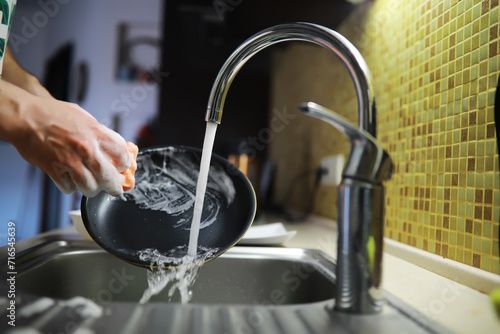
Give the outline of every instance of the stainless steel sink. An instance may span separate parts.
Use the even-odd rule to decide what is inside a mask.
[[[105,252],[92,242],[80,240],[76,234],[56,234],[42,236],[17,244],[15,265],[16,315],[16,329],[35,329],[41,332],[72,332],[77,328],[98,333],[112,332],[129,333],[307,333],[330,333],[334,331],[342,333],[427,333],[447,331],[390,295],[386,295],[387,304],[379,315],[358,315],[333,311],[335,284],[335,261],[320,251],[269,247],[234,247],[218,258],[207,262],[201,269],[192,289],[192,300],[187,304],[179,304],[179,295],[169,299],[165,291],[155,296],[146,304],[137,303],[147,286],[146,269],[129,264]],[[8,314],[9,298],[0,298],[0,306],[4,319]],[[7,257],[0,258],[0,271],[9,272]],[[4,280],[0,285],[3,297],[8,295],[9,285]],[[0,333],[12,328],[3,320],[0,324]],[[98,309],[98,313],[88,312],[88,305]]]
[[[334,289],[333,262],[320,252],[308,250],[290,250],[275,248],[270,249],[239,247],[235,247],[219,258],[203,265],[192,288],[192,303],[211,304],[264,304],[268,303],[293,304],[311,303],[331,299]],[[58,242],[55,251],[46,251],[56,245],[48,245],[37,251],[34,260],[19,263],[16,284],[20,291],[38,296],[64,299],[81,296],[102,302],[138,302],[147,286],[146,269],[125,262],[104,251],[93,243],[82,241]],[[167,288],[159,294],[152,297],[151,302],[180,302],[180,296],[174,295],[171,300],[167,294]]]

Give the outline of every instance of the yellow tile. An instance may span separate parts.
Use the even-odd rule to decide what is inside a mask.
[[[473,95],[477,94],[478,90],[478,84],[477,80],[470,82],[470,94]],[[477,79],[478,75],[477,68],[477,66],[473,67],[471,67],[471,73],[475,68],[476,72],[474,76],[474,79]],[[471,80],[472,78],[472,72],[471,74]]]
[[[485,161],[484,157],[482,157],[478,156],[477,158],[476,156],[476,171],[479,172],[483,172],[485,167]],[[483,174],[479,174],[477,175],[481,175],[481,180],[483,180]],[[483,148],[484,150],[484,145]]]
[[[481,22],[480,20],[476,20],[472,22],[472,37],[475,37],[479,35],[481,29],[480,24],[481,26]]]
[[[480,20],[481,24],[481,25],[480,29],[483,30],[488,28],[489,24],[489,13],[487,13],[483,15]]]
[[[485,139],[486,135],[486,127],[484,126],[478,126],[476,127],[477,133],[477,139]]]
[[[469,250],[464,250],[464,254],[463,263],[467,264],[468,265],[472,265],[472,252]]]
[[[452,246],[450,246],[448,250],[448,257],[452,260],[456,260],[456,247]]]
[[[457,248],[456,251],[456,261],[463,263],[464,254],[463,253],[463,249],[459,248]]]
[[[482,61],[479,65],[479,75],[482,77],[487,77],[489,72],[488,71],[488,61]]]
[[[489,254],[498,232],[498,221],[500,214],[500,198],[500,165],[496,160],[496,138],[490,134],[494,119],[495,93],[500,67],[498,28],[490,29],[490,25],[498,24],[499,6],[482,15],[483,0],[432,0],[418,5],[402,3],[400,9],[407,25],[402,29],[384,21],[385,36],[392,36],[394,49],[388,51],[380,47],[388,39],[377,32],[369,35],[370,40],[360,51],[365,55],[374,76],[379,110],[378,133],[385,147],[389,149],[397,170],[393,179],[387,186],[387,236],[429,251],[436,251],[442,255],[471,265],[473,261],[472,253],[481,255],[480,267],[486,270],[498,270],[498,255]],[[489,190],[488,204],[476,201],[476,189]],[[383,5],[375,4],[370,13],[371,21],[381,17]],[[472,220],[475,234],[471,235],[470,222],[465,233],[465,219]],[[448,248],[437,247],[436,229],[441,229],[440,244]],[[425,200],[420,200],[421,193],[419,189],[429,189],[430,196],[425,194]],[[346,28],[359,25],[359,20],[352,18]],[[394,67],[384,63],[385,57],[400,65]],[[343,99],[355,108],[355,98]],[[444,209],[451,216],[444,225]],[[338,96],[349,96],[341,88]],[[403,222],[408,223],[403,231]],[[414,233],[409,233],[409,225]]]
[[[459,159],[459,171],[464,172],[468,171],[467,170],[467,158],[465,157]]]

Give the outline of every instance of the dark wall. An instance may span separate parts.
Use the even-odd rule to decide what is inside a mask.
[[[334,28],[351,9],[351,5],[342,0],[314,0],[306,1],[222,0],[208,1],[194,0],[188,1],[168,0],[165,6],[163,37],[162,71],[170,73],[162,83],[159,105],[160,109],[160,118],[154,126],[158,145],[177,144],[202,147],[205,125],[204,118],[211,88],[218,72],[225,61],[234,49],[247,38],[263,29],[277,24],[299,21],[313,22]],[[214,152],[224,155],[236,149],[240,141],[254,135],[267,126],[269,103],[269,88],[270,56],[273,48],[287,46],[277,45],[263,51],[252,58],[241,70],[232,84],[226,100],[222,122],[218,128]]]

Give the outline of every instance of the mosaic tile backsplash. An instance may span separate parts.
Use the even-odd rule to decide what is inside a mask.
[[[498,0],[406,0],[376,0],[359,7],[337,30],[346,37],[360,50],[374,77],[377,106],[377,137],[390,154],[395,164],[395,173],[392,180],[387,183],[385,236],[426,251],[500,275],[499,242],[500,196],[499,166],[494,121],[494,98],[500,70],[499,24],[500,10]],[[278,109],[311,100],[322,104],[357,122],[357,102],[350,78],[338,60],[326,51],[311,45],[293,45],[276,53],[273,80],[273,107]],[[292,175],[316,166],[322,157],[336,153],[348,154],[347,141],[328,126],[297,114],[298,121],[291,118],[290,126],[270,143],[270,155],[286,173],[276,180],[279,197],[280,182],[284,184]],[[314,212],[335,219],[336,188],[321,187],[314,206]],[[299,207],[304,201],[299,196],[294,199]]]

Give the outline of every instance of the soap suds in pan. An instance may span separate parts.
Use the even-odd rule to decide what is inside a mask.
[[[199,161],[195,161],[181,151],[167,150],[152,153],[163,157],[163,164],[155,164],[151,155],[139,155],[137,159],[138,168],[136,174],[136,188],[120,196],[120,200],[134,201],[140,208],[158,211],[163,211],[173,216],[179,216],[179,220],[174,227],[179,227],[190,229],[191,220],[181,216],[189,210],[193,210],[196,193],[196,186],[199,170]],[[221,207],[229,206],[233,202],[235,195],[235,190],[233,182],[226,172],[221,167],[211,166],[209,174],[204,207],[204,218],[199,228],[205,228],[214,223]]]

